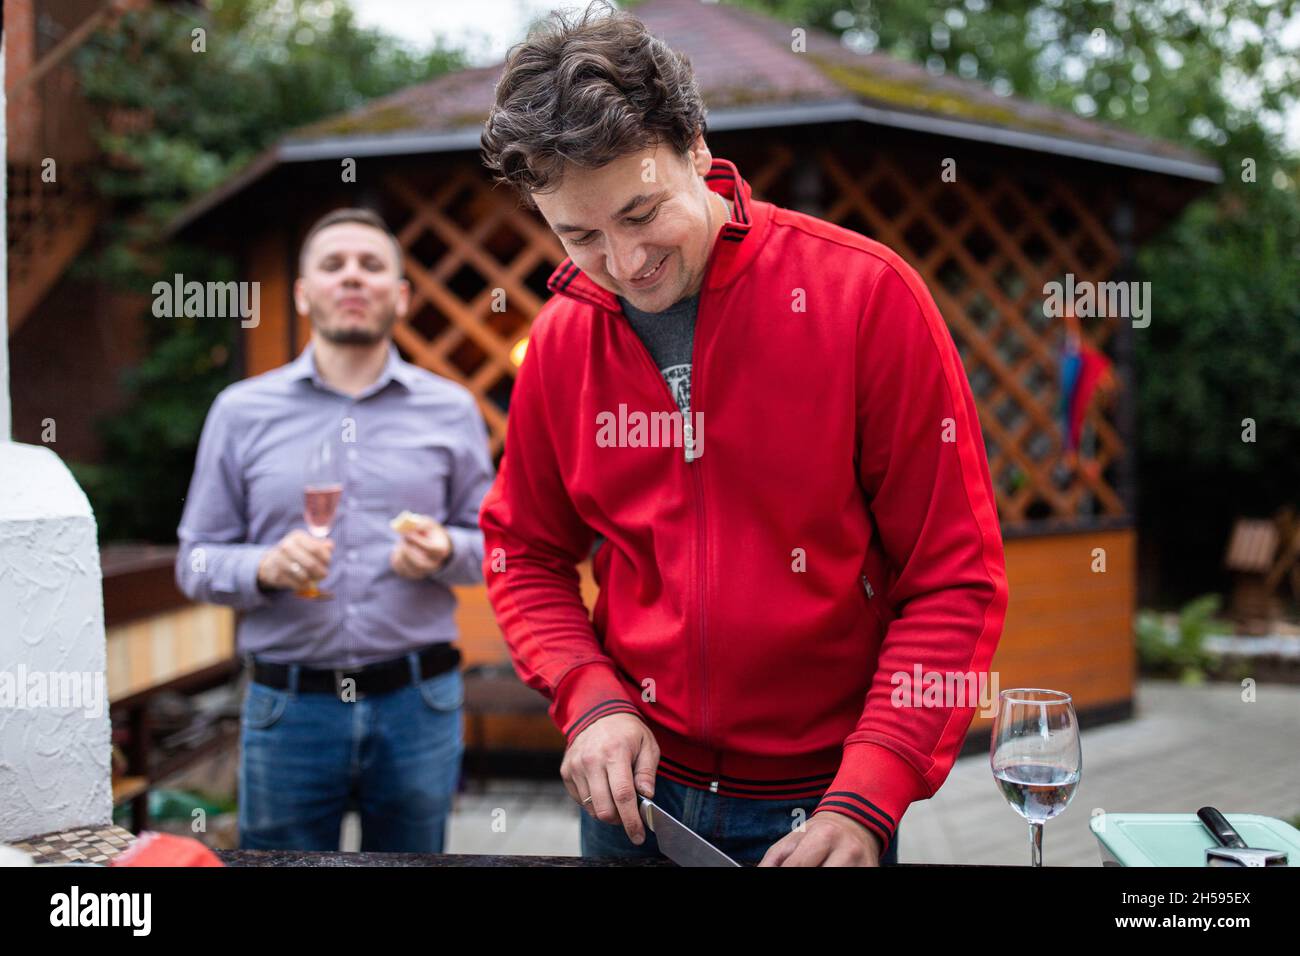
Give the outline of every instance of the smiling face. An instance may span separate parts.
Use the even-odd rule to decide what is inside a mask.
[[[595,170],[568,166],[556,190],[531,195],[573,262],[599,286],[627,300],[640,311],[659,312],[699,290],[715,236],[727,218],[724,200],[709,190],[704,179],[713,161],[701,134],[684,157],[663,144],[626,155]]]
[[[295,303],[299,313],[307,315],[316,334],[336,344],[371,345],[386,339],[396,321],[405,315],[409,304],[410,286],[400,275],[396,249],[389,236],[372,226],[354,222],[342,222],[323,228],[314,235],[302,255],[301,274],[294,286]]]

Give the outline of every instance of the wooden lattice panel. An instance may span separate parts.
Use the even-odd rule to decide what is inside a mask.
[[[508,398],[517,368],[511,358],[512,347],[527,334],[531,321],[549,295],[544,283],[565,256],[562,245],[541,219],[519,207],[505,189],[493,189],[487,179],[471,166],[459,167],[429,194],[399,173],[384,181],[387,194],[410,215],[397,234],[405,252],[406,274],[412,285],[412,301],[406,320],[394,329],[394,340],[413,362],[463,384],[473,392],[488,425],[493,455],[498,454],[504,444]]]
[[[32,267],[32,259],[46,252],[56,240],[59,230],[71,228],[77,219],[78,210],[86,205],[89,198],[87,185],[91,171],[85,166],[57,166],[57,179],[53,182],[43,182],[41,166],[7,164],[7,212],[9,219],[7,242],[10,257],[9,266],[11,274],[25,276]]]
[[[71,260],[90,238],[97,218],[96,202],[89,189],[91,170],[87,165],[67,164],[56,166],[57,178],[52,182],[43,181],[41,166],[9,163],[7,167],[6,213],[8,217],[7,245],[10,306],[9,327],[13,332],[63,273]]]
[[[963,359],[976,398],[1002,523],[1010,526],[1034,520],[1124,515],[1126,506],[1106,474],[1125,451],[1116,426],[1106,413],[1094,410],[1087,420],[1095,435],[1095,472],[1066,466],[1060,423],[1055,411],[1060,394],[1059,354],[1063,344],[1063,323],[1045,314],[1043,286],[1072,272],[1078,281],[1103,281],[1121,259],[1115,244],[1095,213],[1058,180],[1034,185],[1003,175],[962,172],[956,182],[942,182],[937,161],[924,166],[923,175],[881,152],[858,164],[828,148],[817,155],[831,195],[824,218],[875,238],[899,252],[919,271],[944,315]],[[1116,330],[1112,319],[1084,329],[1086,339],[1105,352]]]

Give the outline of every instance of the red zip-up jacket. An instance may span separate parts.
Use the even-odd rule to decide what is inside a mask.
[[[662,751],[658,774],[686,785],[738,797],[819,800],[816,810],[842,813],[875,831],[887,847],[907,806],[934,794],[949,772],[977,706],[893,706],[896,675],[987,674],[1004,622],[1007,594],[1001,534],[976,407],[956,347],[923,282],[897,254],[861,234],[755,199],[732,163],[716,158],[706,182],[735,205],[711,248],[698,306],[692,359],[691,422],[699,422],[693,460],[665,429],[636,430],[637,412],[661,424],[678,410],[665,381],[613,296],[565,259],[549,280],[552,297],[537,315],[510,402],[508,435],[501,470],[481,509],[487,589],[520,678],[551,700],[550,715],[569,741],[600,717],[635,713],[650,727]],[[574,566],[588,556],[598,533],[605,538],[592,561],[599,597],[589,618]]]

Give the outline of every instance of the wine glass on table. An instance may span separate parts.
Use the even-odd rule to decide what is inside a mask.
[[[1002,690],[991,740],[991,763],[993,775],[1002,793],[1014,809],[1030,822],[1031,866],[1042,866],[1042,831],[1044,822],[1064,811],[1074,796],[1082,771],[1081,746],[1077,720],[1070,695],[1058,691],[1033,688]]]
[[[318,540],[328,537],[340,503],[342,494],[342,477],[337,450],[329,437],[314,446],[307,462],[304,496],[304,517],[309,533]],[[311,580],[306,586],[295,591],[296,596],[310,600],[328,600],[333,598],[333,594],[318,587],[318,582]]]

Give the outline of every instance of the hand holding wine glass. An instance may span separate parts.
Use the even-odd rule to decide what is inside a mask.
[[[332,539],[316,539],[303,529],[294,529],[282,538],[276,545],[269,549],[260,561],[257,573],[258,582],[264,588],[282,590],[305,588],[310,581],[324,578],[328,572],[334,545]]]
[[[331,436],[314,446],[307,464],[304,498],[304,518],[309,532],[314,538],[322,540],[327,539],[342,497],[342,476],[338,453]],[[310,575],[306,585],[295,592],[298,597],[317,600],[333,598],[333,594],[319,589],[317,584],[320,579]]]
[[[1070,695],[1054,690],[1023,688],[1003,691],[999,694],[999,707],[991,740],[991,765],[995,780],[1004,796],[1015,810],[1030,822],[1031,866],[1042,866],[1042,828],[1045,821],[1063,812],[1073,798],[1082,772],[1081,748],[1077,720]]]

